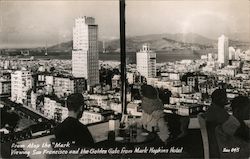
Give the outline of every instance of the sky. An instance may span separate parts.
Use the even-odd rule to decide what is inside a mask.
[[[17,47],[27,47],[48,46],[72,40],[72,29],[74,25],[74,18],[81,16],[90,16],[94,17],[99,27],[99,40],[119,38],[119,0],[98,0],[94,1],[80,0],[75,1],[73,0],[46,0],[42,1],[36,0],[0,0],[0,48]],[[158,0],[126,0],[126,35],[129,36],[153,34],[172,33],[196,33],[209,38],[215,39],[222,34],[226,34],[229,38],[247,41],[250,37],[250,0]]]

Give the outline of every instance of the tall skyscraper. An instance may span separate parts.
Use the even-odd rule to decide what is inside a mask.
[[[236,50],[232,47],[229,47],[229,60],[234,60],[235,58],[235,54]]]
[[[99,83],[99,64],[98,59],[99,61],[98,48],[98,25],[95,24],[95,19],[91,17],[80,17],[75,19],[75,25],[73,28],[73,41],[72,62],[72,72],[73,76],[78,78],[82,78],[82,77],[87,79],[87,85],[89,86],[93,86]]]
[[[228,38],[225,36],[223,35],[219,37],[218,40],[218,62],[221,64],[228,65],[229,59],[228,43]]]
[[[143,76],[147,78],[151,78],[156,76],[156,53],[151,50],[148,44],[144,44],[139,52],[138,51],[136,55],[137,67],[137,71]]]

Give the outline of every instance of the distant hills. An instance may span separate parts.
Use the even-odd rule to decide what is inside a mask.
[[[214,41],[201,36],[196,34],[154,34],[152,35],[146,35],[140,36],[128,37],[126,41],[127,50],[130,51],[137,51],[141,48],[144,43],[149,43],[152,49],[156,51],[168,51],[182,49],[192,49],[197,50],[209,48],[213,48],[213,45]],[[111,41],[105,42],[107,50],[116,52],[119,51],[119,40],[113,40]]]
[[[72,50],[73,45],[73,41],[71,40],[72,41],[65,42],[55,45],[52,46],[47,48],[48,51],[59,51],[68,52]]]
[[[182,50],[191,50],[199,53],[205,50],[217,50],[217,39],[210,39],[195,33],[189,33],[185,34],[180,33],[176,34],[156,34],[137,36],[126,37],[126,46],[127,52],[135,52],[141,49],[141,48],[144,43],[149,43],[152,50],[159,52],[179,51]],[[47,48],[48,53],[53,56],[62,55],[71,55],[73,44],[73,40],[66,42],[51,46]],[[119,38],[114,40],[109,40],[105,41],[105,48],[107,53],[111,52],[113,53],[120,52],[120,42]],[[232,46],[236,48],[245,49],[250,49],[250,42],[245,42],[229,39],[229,46]],[[43,56],[46,48],[38,47],[40,48],[29,49],[32,56],[40,55]],[[103,43],[99,40],[99,51],[103,53]],[[19,51],[16,48],[15,51]]]
[[[159,34],[145,35],[139,36],[127,37],[126,41],[127,51],[130,52],[135,52],[139,50],[142,46],[145,43],[149,43],[151,48],[152,49],[156,51],[164,51],[181,50],[186,49],[199,50],[217,48],[217,40],[209,39],[200,35],[192,33],[184,34],[178,33],[180,34]],[[63,52],[72,50],[73,41],[68,41],[70,42],[66,42],[56,45],[52,46],[47,49],[50,51],[63,51]],[[118,39],[114,39],[116,40],[105,41],[105,49],[109,52],[120,52],[120,40]],[[240,47],[249,47],[250,43],[248,42],[243,42],[234,40],[230,40],[229,42],[229,46]],[[99,51],[102,52],[103,48],[102,42],[99,42]]]

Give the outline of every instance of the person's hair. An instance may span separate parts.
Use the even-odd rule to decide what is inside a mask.
[[[141,89],[141,93],[143,97],[142,100],[142,110],[148,114],[150,114],[154,111],[159,110],[163,110],[163,106],[162,102],[159,98],[158,92],[157,89],[150,85],[142,85]]]
[[[145,85],[147,84],[141,86],[141,92],[142,96],[148,98],[153,99],[157,99],[158,97],[158,93],[157,88],[156,90],[153,86],[149,85]]]
[[[226,90],[224,89],[216,89],[212,94],[211,96],[212,100],[212,102],[218,105],[219,106],[224,106],[227,102],[227,97]]]
[[[83,107],[84,109],[84,98],[82,94],[78,93],[74,93],[74,94],[69,95],[67,99],[67,107],[69,111],[75,111],[75,112],[81,108],[79,107]]]
[[[250,117],[250,101],[248,97],[244,96],[237,96],[239,97],[235,97],[232,101],[231,105],[233,113],[233,114],[239,121],[248,120]]]

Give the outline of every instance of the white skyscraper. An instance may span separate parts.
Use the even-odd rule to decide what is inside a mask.
[[[229,59],[228,43],[228,38],[225,36],[223,35],[219,37],[218,40],[218,62],[221,64],[228,65]]]
[[[27,94],[28,90],[32,88],[32,77],[29,71],[25,70],[20,70],[22,71],[16,71],[11,74],[11,100],[17,103],[21,103],[23,104],[27,99]]]
[[[229,60],[234,60],[235,58],[235,54],[236,50],[232,47],[229,47]]]
[[[73,41],[72,62],[72,73],[74,77],[83,77],[87,79],[87,82],[88,86],[93,86],[99,83],[99,64],[98,59],[99,61],[98,50],[98,25],[95,24],[95,19],[91,17],[80,17],[75,19],[75,25],[73,28]]]
[[[138,51],[136,55],[137,67],[137,71],[143,76],[147,78],[151,78],[156,76],[156,53],[151,50],[150,49],[148,44],[144,44],[139,52]]]

